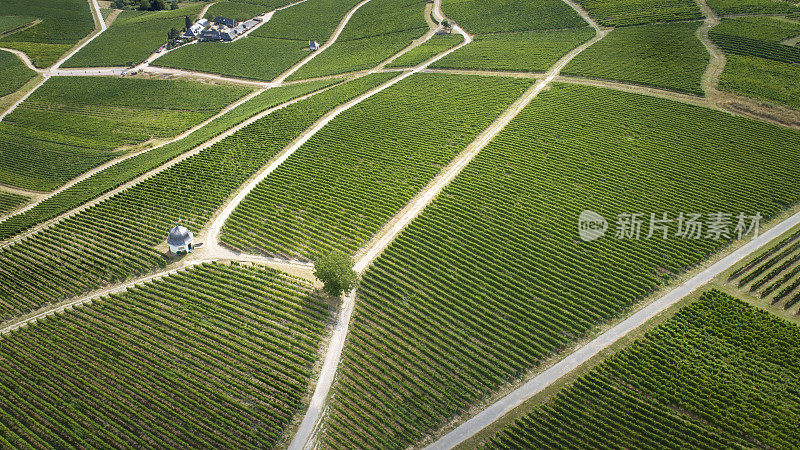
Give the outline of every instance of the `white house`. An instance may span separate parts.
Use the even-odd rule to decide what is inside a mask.
[[[205,28],[208,23],[207,19],[203,18],[194,23],[187,31],[186,34],[192,37],[196,37],[200,35],[200,34]]]
[[[167,240],[171,253],[176,254],[180,252],[190,252],[193,248],[193,241],[194,237],[193,233],[183,226],[176,224],[170,231]]]
[[[319,45],[317,41],[309,41],[309,47],[311,51],[315,51],[319,49]]]

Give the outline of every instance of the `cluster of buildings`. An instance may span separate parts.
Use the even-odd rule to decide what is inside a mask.
[[[196,39],[203,41],[231,41],[258,25],[263,19],[260,17],[256,17],[245,22],[240,23],[235,20],[223,17],[216,17],[211,23],[206,19],[201,19],[194,23],[185,33],[187,38]]]

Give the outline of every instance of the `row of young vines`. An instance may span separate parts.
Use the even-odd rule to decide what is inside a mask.
[[[800,404],[797,394],[800,383],[795,375],[800,367],[800,328],[719,291],[708,291],[696,302],[685,307],[666,323],[643,337],[567,387],[512,425],[503,429],[487,443],[486,448],[557,448],[561,447],[606,448],[610,442],[622,447],[677,448],[724,448],[747,447],[794,448],[800,444],[795,425]]]
[[[166,239],[168,229],[179,220],[196,234],[223,204],[242,184],[301,133],[332,108],[385,81],[393,75],[380,74],[364,77],[338,86],[264,117],[208,148],[118,194],[29,237],[0,250],[0,318],[4,319],[39,308],[44,305],[88,292],[108,283],[118,282],[135,275],[141,275],[166,264],[165,253],[154,248]]]
[[[791,150],[800,144],[798,132],[668,100],[584,86],[555,85],[543,93],[502,131],[390,246],[363,277],[331,407],[326,442],[333,447],[351,444],[360,447],[403,448],[438,430],[507,383],[516,381],[548,358],[594,332],[599,325],[624,314],[641,299],[711,255],[736,236],[712,238],[704,232],[698,237],[679,234],[678,213],[744,212],[769,218],[800,199],[792,181],[800,175],[800,156]],[[609,222],[605,237],[589,242],[580,239],[578,218],[585,209],[597,212]],[[651,214],[661,220],[668,213],[666,236],[659,230],[648,238]],[[640,233],[633,232],[624,214],[642,214]]]
[[[45,448],[272,448],[282,439],[306,395],[321,336],[329,315],[328,307],[312,293],[310,284],[273,270],[233,263],[201,265],[39,321],[36,325],[3,336],[0,345],[0,446],[14,448],[25,446]]]

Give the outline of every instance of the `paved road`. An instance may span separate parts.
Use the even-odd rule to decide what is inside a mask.
[[[566,374],[572,371],[646,322],[652,319],[697,289],[705,285],[723,272],[750,256],[759,249],[800,223],[800,213],[796,213],[738,249],[681,285],[653,302],[585,345],[539,375],[482,411],[428,447],[432,450],[453,448],[473,436],[529,399]]]

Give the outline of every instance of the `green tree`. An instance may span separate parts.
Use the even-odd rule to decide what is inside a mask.
[[[149,0],[142,0],[139,5],[139,10],[140,10],[144,11],[151,10],[151,4]]]
[[[166,4],[165,0],[152,0],[150,10],[155,11],[165,10],[166,8]]]
[[[186,17],[185,15],[185,28],[188,29],[193,25],[192,19],[187,15]]]
[[[180,31],[173,27],[168,33],[168,41],[173,41],[177,39],[180,35]]]
[[[314,264],[315,270],[315,276],[323,282],[325,291],[331,295],[336,296],[349,293],[353,288],[357,280],[357,274],[353,269],[354,264],[350,257],[343,253],[338,251],[334,251],[316,260]]]

